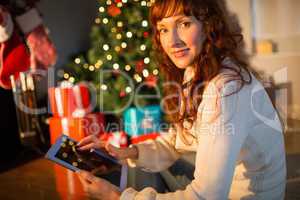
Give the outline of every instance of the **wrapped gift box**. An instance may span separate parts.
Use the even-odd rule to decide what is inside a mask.
[[[54,117],[83,117],[86,113],[90,113],[92,109],[90,98],[90,93],[88,87],[84,84],[76,84],[78,85],[71,86],[67,86],[61,87],[63,86],[49,88],[49,93],[48,91],[51,110],[51,111]]]
[[[131,139],[131,144],[136,144],[142,142],[146,140],[150,140],[151,139],[153,140],[157,138],[160,134],[158,133],[149,133],[144,135],[133,137]]]
[[[124,129],[125,133],[126,133],[133,138],[136,137],[147,134],[152,133],[158,133],[160,129],[161,115],[161,109],[159,105],[150,105],[152,106],[148,106],[141,108],[130,108],[125,111],[123,115],[124,123]]]
[[[59,196],[55,199],[68,200],[84,200],[91,199],[86,195],[88,195],[84,190],[80,181],[78,177],[74,172],[59,165],[55,164],[53,165],[54,169],[54,174],[56,186],[56,190]],[[99,177],[108,181],[118,187],[120,191],[124,191],[127,186],[128,174],[128,167],[124,164],[121,169],[116,171],[113,171],[107,174],[103,175],[98,175]]]
[[[86,195],[84,191],[83,190],[82,185],[79,179],[75,173],[59,165],[53,165],[57,192],[59,195],[60,199],[77,200],[79,200],[86,199]]]
[[[87,136],[91,134],[99,135],[99,134],[103,133],[105,128],[104,125],[104,115],[101,113],[90,113],[83,117],[78,118],[66,117],[53,117],[49,119],[50,135],[51,144],[54,144],[57,138],[63,134],[67,135],[74,139],[74,140],[78,141]]]

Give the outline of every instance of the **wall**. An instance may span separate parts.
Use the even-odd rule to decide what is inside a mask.
[[[246,46],[246,49],[248,53],[251,53],[252,51],[252,27],[251,8],[250,10],[251,6],[250,0],[227,0],[227,5],[229,10],[237,15],[239,19],[240,24],[243,30],[243,34]]]
[[[299,13],[300,5],[300,0],[253,0],[253,6],[256,12],[254,17],[256,22],[255,25],[255,37],[259,39],[269,39],[275,42],[277,46],[277,50],[280,52],[291,52],[300,51],[300,11]]]
[[[56,66],[62,66],[69,61],[68,58],[70,55],[78,53],[79,51],[86,50],[89,46],[89,35],[91,26],[94,21],[95,16],[97,12],[96,0],[42,0],[38,5],[43,15],[44,21],[48,27],[50,31],[50,36],[54,43],[57,49],[59,57],[58,56],[58,61]]]
[[[259,39],[264,39],[269,36],[276,37],[279,48],[279,52],[276,52],[269,55],[260,55],[252,54],[251,61],[252,66],[259,71],[262,71],[268,75],[274,76],[274,80],[277,85],[281,84],[285,82],[288,87],[287,102],[287,114],[286,112],[287,118],[300,119],[300,81],[299,77],[300,71],[300,49],[298,44],[300,44],[300,37],[298,33],[300,29],[299,18],[300,12],[296,8],[300,8],[300,4],[298,0],[255,0],[251,3],[251,0],[227,0],[229,8],[239,16],[248,50],[249,53],[253,52],[252,40],[253,40],[255,36]],[[253,12],[251,8],[252,5],[256,8]],[[251,4],[256,1],[256,5]],[[292,23],[296,21],[298,23]]]

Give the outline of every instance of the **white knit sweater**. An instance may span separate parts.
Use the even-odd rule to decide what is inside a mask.
[[[137,166],[152,172],[158,172],[167,169],[177,160],[183,151],[196,151],[194,179],[184,190],[162,194],[157,193],[153,188],[146,188],[141,191],[137,191],[132,188],[128,188],[122,192],[120,200],[192,200],[207,199],[212,200],[235,199],[284,199],[286,175],[286,166],[284,144],[282,129],[277,113],[261,83],[253,75],[251,84],[243,87],[238,93],[230,94],[239,87],[239,81],[233,81],[227,82],[228,76],[228,71],[223,71],[209,83],[204,92],[203,99],[198,109],[197,119],[190,131],[196,138],[190,137],[191,145],[185,145],[174,130],[170,130],[168,134],[163,135],[155,140],[147,141],[137,145],[139,156],[138,160],[128,160],[129,166],[133,167]],[[175,137],[175,145],[171,140]]]

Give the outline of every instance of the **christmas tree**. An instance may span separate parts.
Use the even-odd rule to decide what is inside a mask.
[[[95,87],[97,91],[97,104],[100,111],[114,111],[114,114],[120,114],[129,106],[141,106],[158,103],[159,98],[154,96],[158,94],[158,85],[159,75],[158,66],[153,62],[151,50],[151,30],[148,19],[149,8],[154,0],[148,1],[142,0],[110,0],[104,1],[102,0],[98,2],[99,8],[98,16],[95,18],[95,22],[91,29],[90,37],[91,41],[91,47],[87,52],[74,56],[69,66],[68,71],[63,74],[63,78],[71,82],[90,81]]]

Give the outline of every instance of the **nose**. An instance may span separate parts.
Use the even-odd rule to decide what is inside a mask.
[[[180,47],[178,46],[182,45],[182,41],[177,29],[174,29],[171,31],[170,32],[168,43],[168,46],[171,48]]]

